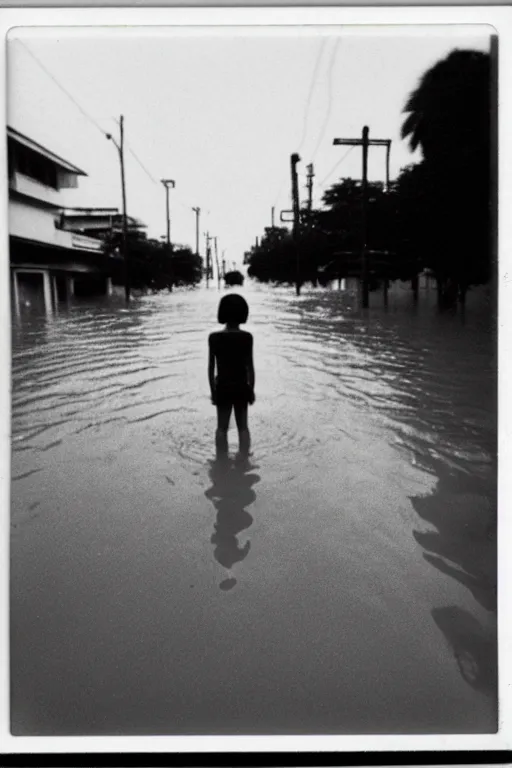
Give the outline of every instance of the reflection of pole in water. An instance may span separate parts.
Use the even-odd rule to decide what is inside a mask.
[[[209,474],[213,486],[205,492],[206,497],[210,499],[217,511],[217,515],[211,540],[214,545],[214,556],[218,563],[230,571],[237,562],[241,562],[248,554],[250,550],[250,541],[246,541],[242,546],[238,540],[237,535],[251,526],[253,519],[245,507],[254,502],[256,495],[251,487],[261,479],[257,474],[247,474],[247,468],[231,462],[217,460],[213,462]],[[232,589],[237,583],[236,579],[232,576],[221,582],[220,588],[226,591]]]

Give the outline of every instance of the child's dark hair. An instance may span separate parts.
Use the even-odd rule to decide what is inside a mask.
[[[249,315],[249,308],[247,303],[243,297],[237,294],[230,294],[223,297],[220,302],[218,310],[218,322],[222,324],[231,324],[236,325],[246,323]]]

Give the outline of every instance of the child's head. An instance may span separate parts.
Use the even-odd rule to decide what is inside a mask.
[[[249,308],[247,303],[243,297],[237,294],[228,294],[221,299],[218,310],[218,322],[222,324],[237,325],[247,322],[249,312]]]

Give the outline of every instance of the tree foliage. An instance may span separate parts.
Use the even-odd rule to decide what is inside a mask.
[[[486,53],[470,50],[455,50],[428,70],[421,79],[417,87],[408,97],[404,110],[407,115],[401,130],[402,138],[408,138],[412,150],[421,148],[425,161],[439,165],[464,166],[470,163],[487,164],[490,132],[491,91],[490,86],[490,57]]]
[[[410,210],[409,214],[422,238],[427,264],[435,273],[441,286],[451,291],[464,291],[470,285],[485,282],[490,278],[492,257],[491,206],[491,68],[489,55],[479,51],[456,50],[425,73],[417,87],[409,97],[404,110],[407,115],[402,127],[402,138],[408,138],[412,149],[419,147],[423,155],[422,164],[405,180],[416,202],[416,210]]]
[[[249,266],[249,275],[265,282],[292,283],[297,279],[297,247],[299,254],[301,282],[325,284],[333,279],[359,275],[361,271],[362,188],[360,182],[346,177],[331,186],[323,196],[324,208],[303,213],[297,245],[288,230],[281,228],[268,228],[259,245],[252,248],[248,256]],[[398,213],[399,199],[397,187],[386,192],[382,183],[369,183],[367,198],[367,247],[370,252],[372,282],[375,288],[384,279],[409,279],[418,270],[403,248],[399,251]]]
[[[176,286],[191,286],[200,282],[202,275],[202,259],[198,256],[187,246],[173,245],[171,257],[167,244],[153,239],[148,239],[137,233],[128,233],[127,248],[130,270],[130,279],[132,287],[137,289],[158,291]],[[115,233],[104,242],[104,250],[115,262],[114,281],[119,284],[123,284],[124,276],[124,264],[121,254],[121,237],[119,233]]]
[[[452,295],[464,293],[468,286],[486,282],[491,275],[491,199],[490,176],[491,144],[490,122],[491,104],[490,57],[481,51],[455,51],[427,71],[405,104],[402,137],[408,139],[412,149],[421,148],[422,162],[404,168],[387,191],[381,183],[368,183],[366,248],[369,252],[371,282],[374,288],[384,280],[410,280],[426,268],[434,273],[442,290]],[[362,189],[360,181],[345,178],[332,185],[323,195],[323,209],[303,212],[297,243],[286,228],[267,228],[258,246],[254,246],[247,255],[250,276],[266,282],[292,283],[296,280],[298,251],[301,281],[316,283],[360,273],[362,240]]]

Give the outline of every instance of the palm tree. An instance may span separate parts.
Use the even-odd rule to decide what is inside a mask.
[[[468,50],[455,50],[428,70],[407,100],[404,111],[407,115],[402,127],[401,136],[409,140],[411,150],[421,149],[423,156],[423,206],[420,214],[428,224],[428,241],[425,247],[430,254],[428,266],[435,270],[441,296],[464,297],[467,286],[487,280],[490,273],[490,244],[491,74],[490,56],[483,52]]]
[[[408,115],[402,126],[401,138],[408,138],[410,146],[413,151],[420,147],[426,161],[474,160],[476,155],[488,156],[490,136],[490,57],[486,53],[469,50],[456,50],[428,70],[421,79],[419,84],[409,97],[404,110]]]

